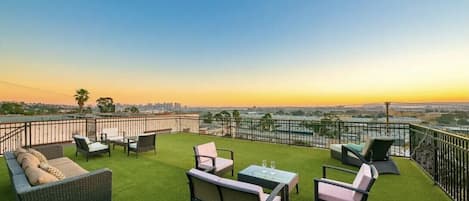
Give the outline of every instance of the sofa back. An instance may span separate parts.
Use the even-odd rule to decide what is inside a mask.
[[[191,195],[191,197],[199,200],[224,201],[237,201],[241,200],[246,201],[260,201],[263,194],[263,189],[259,186],[243,182],[227,179],[221,178],[215,175],[211,174],[196,169],[192,169],[186,173],[188,177]]]
[[[215,175],[209,174],[205,172],[193,169],[191,169],[187,174],[189,181],[191,196],[193,198],[200,200],[222,201],[221,200],[218,190],[217,183],[219,177]]]

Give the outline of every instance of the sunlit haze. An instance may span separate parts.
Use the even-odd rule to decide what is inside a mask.
[[[91,92],[91,100],[107,95],[120,103],[141,103],[175,101],[191,106],[304,106],[374,103],[383,101],[406,102],[456,102],[469,100],[469,1],[201,1],[173,1],[169,2],[137,1],[3,1],[0,5],[0,101],[15,101],[74,104],[73,95],[76,89],[84,88]]]

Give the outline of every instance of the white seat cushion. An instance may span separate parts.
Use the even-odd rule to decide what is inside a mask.
[[[220,186],[222,186],[239,191],[246,192],[258,195],[260,200],[262,200],[262,198],[264,195],[263,188],[257,185],[252,184],[244,182],[233,180],[222,178],[220,178],[218,182]]]
[[[342,146],[346,144],[331,144],[330,147],[331,150],[341,153],[342,151]],[[358,159],[358,157],[353,154],[349,152],[348,155],[350,157],[352,157]]]
[[[135,149],[137,148],[137,143],[130,143],[129,146],[130,148]]]
[[[216,165],[215,170],[216,171],[222,170],[233,165],[233,161],[229,159],[220,158],[216,158],[215,165]],[[213,167],[212,160],[208,160],[208,161],[203,162],[199,164],[199,168],[204,169],[212,169]]]
[[[354,191],[350,190],[340,187],[328,184],[323,183],[319,183],[318,186],[318,194],[319,199],[323,200],[332,201],[354,201],[353,199]],[[352,187],[352,185],[341,182],[333,181],[334,182],[343,184]]]
[[[109,136],[108,135],[107,140],[116,141],[123,141],[124,139],[124,137],[122,136]]]
[[[103,150],[108,149],[108,145],[105,145],[98,142],[94,142],[96,143],[89,144],[88,147],[90,152],[93,152]]]

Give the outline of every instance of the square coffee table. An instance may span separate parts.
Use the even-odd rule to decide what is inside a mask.
[[[254,165],[250,165],[250,166],[238,172],[238,180],[240,181],[258,185],[263,187],[269,189],[273,190],[277,185],[281,183],[285,184],[288,191],[284,193],[287,195],[281,195],[284,196],[286,201],[290,200],[289,199],[289,193],[296,187],[296,193],[300,193],[298,187],[299,178],[298,174],[291,172],[275,169]]]

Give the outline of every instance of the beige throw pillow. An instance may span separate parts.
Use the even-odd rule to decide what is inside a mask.
[[[35,160],[39,161],[39,159],[38,159],[33,155],[29,153],[20,153],[17,158],[17,162],[21,165],[23,161],[24,158],[31,158],[31,160],[37,159]]]
[[[48,162],[46,157],[40,152],[34,149],[30,148],[29,150],[28,148],[28,153],[30,153],[36,157],[38,158],[41,163],[46,163]]]
[[[59,180],[54,176],[46,172],[39,168],[35,167],[31,167],[27,169],[26,169],[25,173],[31,185],[39,185],[57,181]]]
[[[56,177],[58,180],[62,180],[66,178],[65,177],[63,173],[58,169],[57,168],[50,165],[46,163],[41,163],[39,166],[41,169]]]
[[[21,147],[19,147],[13,152],[16,158],[17,157],[19,157],[17,156],[21,153],[27,153],[27,150]]]
[[[36,158],[33,156],[26,156],[22,161],[22,166],[23,170],[25,170],[31,167],[35,167],[35,168],[39,167],[40,161]]]

